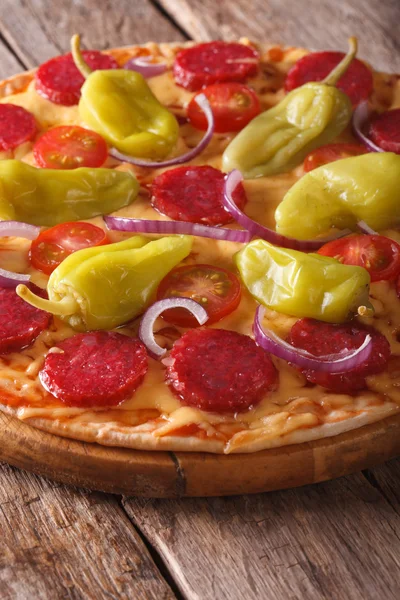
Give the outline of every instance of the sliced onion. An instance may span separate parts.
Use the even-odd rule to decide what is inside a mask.
[[[137,233],[160,234],[177,234],[192,235],[226,241],[242,243],[248,243],[251,239],[251,234],[247,231],[222,228],[181,221],[163,221],[117,217],[111,217],[105,216],[103,218],[108,229],[113,230]]]
[[[163,74],[168,68],[165,63],[157,63],[151,62],[152,58],[149,56],[142,56],[138,57],[132,58],[126,62],[123,68],[125,69],[134,71],[140,73],[143,77],[148,78],[159,75]]]
[[[20,274],[3,269],[0,268],[0,287],[7,288],[16,288],[20,284],[27,284],[30,280],[30,275]]]
[[[124,162],[132,164],[136,166],[147,168],[161,168],[173,166],[187,162],[193,159],[205,149],[211,140],[214,132],[215,122],[213,114],[209,102],[204,94],[200,94],[195,97],[195,100],[206,116],[208,125],[207,130],[205,134],[197,146],[184,154],[171,159],[159,162],[149,161],[126,155],[113,148],[110,149],[109,153],[112,157]]]
[[[364,144],[370,151],[375,152],[384,152],[384,150],[378,146],[363,132],[367,130],[369,124],[370,114],[369,106],[367,100],[359,104],[355,109],[353,113],[352,120],[352,126],[353,132],[360,142]]]
[[[40,231],[40,227],[32,225],[27,223],[16,221],[0,221],[0,237],[18,237],[25,238],[31,240],[35,239],[39,235]]]
[[[141,321],[138,333],[139,337],[146,347],[150,355],[154,358],[159,358],[166,354],[167,350],[159,346],[155,340],[153,330],[156,319],[166,310],[176,308],[184,308],[191,312],[201,326],[208,320],[208,315],[206,311],[200,304],[193,300],[188,298],[173,297],[161,300],[154,303],[145,313]]]
[[[379,235],[378,232],[377,232],[370,227],[368,225],[365,221],[361,220],[362,221],[357,222],[357,226],[364,234],[371,235]]]
[[[31,240],[35,239],[38,235],[40,231],[40,227],[22,222],[14,221],[0,221],[0,237],[19,237]],[[13,288],[20,284],[27,284],[30,280],[30,275],[16,273],[0,268],[0,287]]]
[[[313,240],[300,240],[282,235],[273,230],[269,229],[254,221],[240,210],[235,203],[233,198],[233,194],[237,186],[243,181],[243,177],[240,171],[236,169],[228,174],[225,181],[223,204],[226,209],[239,224],[250,232],[251,236],[263,239],[271,243],[282,247],[304,251],[313,251],[318,249],[328,242],[345,236],[353,232],[349,230],[344,230],[330,236]]]
[[[342,373],[352,370],[369,358],[372,350],[372,339],[370,335],[367,335],[362,345],[357,349],[330,355],[316,356],[302,349],[296,348],[275,334],[273,331],[264,329],[262,325],[262,320],[265,313],[265,309],[262,305],[257,307],[253,328],[256,342],[260,346],[265,350],[281,359],[285,360],[305,369],[311,369],[323,372],[332,373]]]

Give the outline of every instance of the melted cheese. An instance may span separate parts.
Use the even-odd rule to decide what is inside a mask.
[[[160,363],[149,358],[149,369],[143,383],[132,397],[118,407],[107,410],[88,410],[66,407],[42,388],[38,375],[46,353],[58,343],[75,332],[56,318],[52,330],[43,332],[31,347],[19,353],[0,359],[0,398],[2,403],[15,409],[19,418],[24,419],[39,417],[70,424],[111,423],[113,427],[132,426],[161,438],[195,423],[203,436],[224,441],[227,451],[236,450],[250,441],[259,439],[270,440],[303,429],[316,428],[322,424],[335,424],[385,405],[385,411],[396,410],[400,400],[400,359],[386,372],[368,379],[369,389],[356,396],[329,393],[317,386],[309,386],[302,375],[283,361],[273,358],[279,373],[279,384],[276,390],[266,395],[258,406],[244,413],[220,415],[183,406],[164,382],[165,367]],[[274,227],[274,211],[286,192],[304,172],[301,166],[289,174],[246,181],[244,185],[248,197],[247,214],[264,225]],[[361,319],[368,324],[372,324],[390,340],[393,355],[400,355],[400,319],[399,302],[392,285],[384,282],[371,285],[371,293],[376,312],[372,319]],[[38,95],[32,82],[25,91],[0,100],[20,105],[33,113],[42,130],[62,124],[85,124],[80,121],[77,107],[64,107],[50,103]],[[272,64],[265,59],[261,66],[261,75],[251,82],[259,94],[263,107],[267,108],[279,101],[283,94],[282,81],[288,69],[305,51],[293,49],[287,51],[282,62]],[[195,237],[192,253],[185,262],[202,262],[233,269],[232,256],[242,245]],[[0,259],[3,267],[22,272],[31,272],[33,281],[44,288],[47,277],[31,269],[28,259],[29,243],[9,238],[0,241]],[[177,114],[184,110],[193,94],[176,86],[170,72],[150,80],[150,85],[158,99]],[[213,326],[252,335],[252,325],[256,304],[245,289],[238,309]],[[222,152],[232,138],[231,134],[217,135],[204,152],[191,164],[208,164],[220,169]],[[152,210],[146,189],[142,188],[138,198],[131,206],[118,211],[116,215],[154,219],[167,219]],[[268,324],[281,336],[286,336],[295,319],[272,311],[267,311]],[[184,124],[175,152],[177,155],[194,146],[203,134]],[[119,169],[132,169],[144,184],[149,183],[161,170],[150,171],[121,164]],[[27,144],[15,151],[13,155],[34,165],[31,146]],[[396,81],[391,106],[400,106],[400,86]],[[376,105],[387,107],[387,94],[376,94]],[[119,330],[128,335],[134,335],[138,326],[134,323]],[[344,141],[353,139],[348,130],[339,139]],[[167,325],[160,318],[155,327],[156,331]],[[124,234],[111,233],[114,242],[123,238]],[[387,232],[393,237],[399,239],[398,232]],[[91,221],[101,226],[101,217]],[[117,166],[116,161],[109,161],[109,166]]]

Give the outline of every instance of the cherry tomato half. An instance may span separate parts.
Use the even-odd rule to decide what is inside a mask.
[[[209,318],[206,324],[207,326],[218,321],[235,310],[240,303],[241,293],[241,285],[239,279],[232,273],[221,268],[205,264],[198,264],[179,267],[171,271],[161,282],[158,288],[157,295],[158,300],[171,297],[187,297],[199,302],[207,311]],[[166,310],[162,316],[167,322],[184,327],[198,327],[198,322],[187,310],[180,308]]]
[[[361,266],[369,272],[371,277],[371,281],[391,280],[397,277],[400,273],[400,245],[396,242],[386,237],[378,235],[358,235],[339,239],[327,243],[318,250],[319,254],[332,257],[337,259],[344,264]]]
[[[336,143],[322,146],[308,154],[304,161],[304,169],[306,173],[314,169],[334,161],[367,153],[368,149],[361,144],[353,143]]]
[[[36,162],[40,167],[58,169],[74,169],[80,167],[100,167],[107,160],[108,151],[106,142],[100,135],[93,131],[77,126],[73,125],[71,126],[62,126],[51,129],[41,136],[35,144],[33,150],[34,155]]]
[[[108,240],[106,233],[100,228],[87,222],[66,222],[43,231],[31,244],[30,255],[31,263],[33,267],[47,274],[51,274],[54,270],[66,257],[75,252],[85,248],[107,244]]]
[[[200,91],[205,95],[210,103],[215,120],[215,132],[220,133],[239,131],[260,113],[260,103],[257,94],[250,88],[240,83],[232,82],[212,84]],[[207,130],[207,120],[202,110],[195,101],[196,95],[190,102],[188,108],[188,119],[194,127],[200,130]]]

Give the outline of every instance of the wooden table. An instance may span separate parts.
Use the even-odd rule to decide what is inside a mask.
[[[0,598],[5,599],[74,599],[88,598],[221,600],[274,599],[340,600],[399,599],[400,584],[400,460],[394,460],[384,466],[326,483],[283,492],[227,498],[180,500],[149,500],[114,496],[74,489],[1,465],[0,504],[2,512],[0,552]],[[360,55],[382,69],[400,72],[400,44],[398,34],[400,3],[396,0],[249,0],[113,0],[73,0],[0,0],[0,78],[37,65],[52,56],[66,51],[72,32],[83,32],[85,45],[99,49],[148,41],[176,41],[191,38],[207,40],[215,37],[234,38],[242,34],[257,39],[321,48],[345,48],[348,35],[357,34],[360,40]]]

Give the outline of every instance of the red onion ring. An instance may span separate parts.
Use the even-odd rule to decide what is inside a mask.
[[[370,113],[368,102],[364,101],[359,104],[355,109],[353,113],[352,120],[352,126],[353,132],[360,142],[364,144],[370,151],[375,152],[384,152],[384,150],[375,144],[363,131],[365,131],[369,123]]]
[[[31,240],[35,239],[38,235],[40,231],[40,227],[22,222],[14,221],[2,221],[0,224],[0,237],[19,237]],[[0,268],[0,287],[13,288],[20,284],[27,284],[30,280],[30,275],[16,273]]]
[[[197,146],[180,156],[160,162],[148,161],[140,159],[121,153],[116,148],[110,148],[109,155],[118,160],[137,166],[147,168],[161,168],[168,167],[188,162],[200,154],[207,146],[211,140],[214,133],[215,121],[209,102],[204,94],[200,94],[195,97],[195,100],[206,116],[208,125],[207,130],[205,134]]]
[[[225,208],[239,224],[250,232],[251,236],[263,239],[277,246],[304,251],[315,251],[322,247],[325,243],[345,236],[353,232],[349,230],[344,230],[330,236],[313,240],[300,240],[279,234],[277,232],[263,226],[253,220],[245,214],[238,208],[233,199],[233,194],[237,186],[243,181],[243,177],[240,171],[236,169],[228,174],[225,181],[223,203]]]
[[[303,368],[316,370],[321,372],[334,373],[341,373],[351,371],[369,358],[372,350],[372,339],[370,335],[367,335],[362,345],[355,350],[317,357],[302,349],[296,348],[276,335],[273,331],[264,329],[261,323],[266,309],[262,306],[258,306],[254,320],[253,329],[256,343],[265,350],[277,357]]]
[[[152,58],[148,56],[143,56],[139,57],[132,58],[125,63],[123,67],[125,69],[134,71],[139,73],[145,78],[150,78],[155,76],[160,75],[166,72],[168,68],[165,63],[155,63],[151,62]]]
[[[207,312],[200,304],[190,298],[172,297],[155,302],[145,313],[141,321],[138,334],[140,339],[146,347],[150,355],[154,358],[159,358],[165,355],[167,350],[159,346],[155,340],[153,330],[156,319],[166,310],[174,308],[184,308],[191,312],[201,326],[208,320],[208,316]]]
[[[229,241],[241,243],[248,243],[251,239],[251,234],[247,231],[210,226],[181,221],[163,221],[104,216],[103,218],[108,229],[122,231],[137,233],[160,234],[176,234],[191,235],[225,241]]]
[[[363,233],[369,235],[380,235],[375,230],[368,226],[368,225],[365,221],[361,220],[362,221],[357,222],[357,226],[361,231]]]

